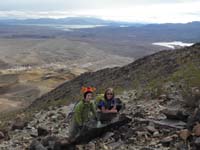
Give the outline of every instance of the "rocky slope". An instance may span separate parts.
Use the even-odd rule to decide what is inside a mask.
[[[100,137],[96,138],[85,144],[81,143],[77,145],[66,146],[69,128],[69,123],[70,121],[68,117],[69,113],[73,109],[74,105],[64,106],[50,107],[46,110],[41,110],[34,114],[33,119],[29,122],[25,122],[28,120],[24,120],[24,115],[22,114],[17,117],[14,122],[10,122],[10,130],[8,134],[5,130],[0,132],[0,138],[4,138],[0,145],[0,149],[5,150],[20,150],[24,149],[37,150],[64,150],[68,149],[85,150],[178,150],[185,150],[187,149],[198,150],[199,146],[199,136],[200,126],[195,126],[193,130],[186,129],[188,124],[184,118],[189,116],[189,111],[181,106],[183,99],[176,97],[180,94],[172,94],[179,91],[171,85],[170,89],[174,91],[168,95],[163,95],[158,98],[160,99],[138,99],[136,95],[137,91],[133,90],[124,92],[118,96],[126,105],[126,109],[124,109],[122,113],[129,117],[131,121],[121,127],[115,128],[111,128]],[[174,106],[178,109],[173,109]]]

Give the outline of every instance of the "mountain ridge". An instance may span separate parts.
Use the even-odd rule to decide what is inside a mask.
[[[179,82],[183,78],[185,78],[184,73],[183,76],[179,75],[181,71],[190,68],[186,74],[191,71],[197,71],[195,78],[198,82],[190,86],[194,86],[200,84],[198,79],[199,72],[198,68],[200,65],[200,44],[198,43],[193,46],[175,50],[168,50],[159,52],[149,56],[144,57],[135,61],[134,62],[123,67],[108,68],[95,72],[88,72],[81,75],[73,80],[62,84],[52,91],[35,100],[30,106],[29,108],[36,107],[42,104],[46,104],[54,102],[58,103],[64,100],[64,103],[68,103],[79,98],[81,86],[93,86],[97,88],[97,92],[102,92],[104,88],[110,87],[114,87],[118,91],[130,89],[151,89],[155,87],[159,87],[161,83],[166,82],[172,80],[178,80],[174,82]],[[187,80],[193,80],[192,78]]]
[[[143,25],[139,23],[134,23],[118,21],[114,21],[106,20],[98,18],[88,17],[67,17],[65,18],[61,18],[55,19],[51,18],[47,18],[29,19],[4,19],[0,20],[0,23],[5,24],[24,24],[57,24],[75,25]]]

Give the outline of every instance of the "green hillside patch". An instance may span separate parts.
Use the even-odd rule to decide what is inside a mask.
[[[164,86],[169,83],[172,83],[176,85],[176,86],[180,85],[182,86],[182,90],[184,95],[190,91],[192,87],[196,87],[200,88],[200,69],[198,63],[194,63],[190,62],[178,68],[177,71],[176,71],[167,77],[164,77],[160,76],[152,80],[150,80],[146,86],[145,88],[144,86],[143,92],[150,94],[152,95],[150,96],[156,97],[162,94],[168,93],[165,91]]]
[[[193,63],[187,63],[189,64],[185,65],[179,69],[179,70],[174,73],[173,74],[169,79],[170,80],[174,82],[177,82],[184,81],[184,82],[187,86],[188,87],[200,87],[200,69],[198,65]]]

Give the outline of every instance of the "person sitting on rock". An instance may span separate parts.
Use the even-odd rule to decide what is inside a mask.
[[[90,87],[83,87],[82,90],[84,98],[76,104],[73,115],[72,119],[72,123],[70,127],[69,138],[70,136],[71,141],[75,140],[75,138],[79,136],[84,129],[85,126],[87,122],[96,117],[96,110],[94,105],[92,101],[93,96],[93,92],[97,89]]]
[[[97,105],[97,108],[99,112],[106,113],[116,113],[120,111],[121,107],[122,107],[121,102],[119,98],[115,98],[114,92],[113,88],[110,88],[106,89],[106,90],[104,94],[104,98],[103,96],[101,100],[100,99]]]

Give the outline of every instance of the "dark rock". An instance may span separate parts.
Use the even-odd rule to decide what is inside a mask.
[[[157,131],[154,126],[152,126],[150,125],[145,128],[151,133],[153,133]]]
[[[90,142],[89,144],[88,142],[86,149],[92,150],[96,150],[96,146],[94,142]],[[114,149],[114,148],[113,147],[113,149]]]
[[[11,129],[13,130],[18,129],[19,130],[23,130],[24,128],[25,127],[26,127],[28,123],[25,121],[19,118],[16,118],[12,125]]]
[[[200,135],[200,124],[198,122],[197,125],[195,125],[193,129],[194,135],[199,137]]]
[[[173,140],[173,138],[171,137],[166,137],[164,138],[160,141],[163,146],[168,147],[169,147],[171,143]]]
[[[44,147],[39,141],[35,140],[31,143],[31,144],[29,148],[31,150],[46,150],[48,149]]]
[[[60,113],[57,117],[58,120],[62,120],[66,117],[64,116],[61,114]]]
[[[132,137],[126,140],[126,144],[132,144],[136,142],[137,140],[137,138],[136,137]]]
[[[179,137],[183,140],[186,141],[191,134],[191,132],[187,129],[183,129],[185,130],[181,130],[179,133]]]
[[[123,142],[119,141],[115,141],[117,142],[110,143],[109,142],[108,147],[112,147],[112,149],[118,149],[122,144],[123,146]]]
[[[57,122],[58,120],[57,116],[55,115],[54,114],[51,118],[52,123],[53,122]]]
[[[8,130],[3,130],[1,131],[0,132],[0,139],[6,140],[10,140],[10,138]]]
[[[153,137],[159,137],[160,135],[161,134],[157,131],[153,133]]]
[[[41,140],[43,141],[41,141],[42,145],[44,145],[45,147],[49,147],[53,148],[55,144],[59,139],[58,137],[54,136],[49,136],[47,137]]]
[[[106,139],[108,139],[112,137],[114,134],[113,132],[108,132],[101,138]]]
[[[58,114],[60,114],[64,119],[66,116],[66,114],[61,111],[59,111]]]
[[[48,117],[51,117],[55,115],[55,112],[51,112],[48,114]],[[53,110],[52,109],[51,105],[48,109],[49,111]]]
[[[200,148],[200,137],[199,137],[195,139],[194,143],[196,147]]]
[[[82,130],[84,131],[76,138],[75,143],[78,144],[82,143],[86,143],[92,140],[93,139],[101,136],[105,133],[112,130],[113,129],[119,129],[119,127],[129,123],[131,120],[132,119],[128,117],[124,114],[121,114],[119,115],[117,120],[114,120],[109,123],[108,124],[101,127],[86,127],[86,130]]]
[[[4,133],[0,131],[0,140],[5,138],[5,137]]]
[[[144,112],[140,111],[136,112],[133,116],[133,117],[144,118],[145,117]]]
[[[185,112],[180,110],[172,109],[166,109],[161,112],[165,115],[166,115],[167,118],[170,119],[180,120],[186,122],[187,122],[187,121],[189,114],[188,114]]]
[[[153,148],[147,147],[143,147],[145,148],[141,148],[140,150],[155,150]]]
[[[65,139],[61,139],[57,140],[56,144],[55,142],[54,150],[75,150],[75,145],[70,144],[70,142],[66,137]]]
[[[200,122],[200,109],[196,109],[193,114],[189,117],[188,116],[187,128],[191,130],[195,124],[196,122]]]
[[[184,143],[186,142],[181,142],[179,143],[178,143],[176,147],[177,149],[178,150],[190,150],[192,148],[189,148],[188,144]],[[193,147],[192,150],[194,150]]]
[[[166,100],[167,99],[167,95],[163,94],[159,96],[159,100],[160,99]]]
[[[38,127],[37,132],[38,132],[38,136],[45,136],[49,134],[49,131],[46,129],[42,127]]]
[[[120,132],[119,135],[121,136],[121,140],[124,140],[125,141],[130,138],[135,134],[135,130],[133,129],[128,129],[130,130],[125,130]],[[121,133],[126,132],[123,134]],[[119,139],[118,138],[118,140],[119,140]]]
[[[30,136],[34,138],[38,137],[38,135],[33,133],[31,133]]]

